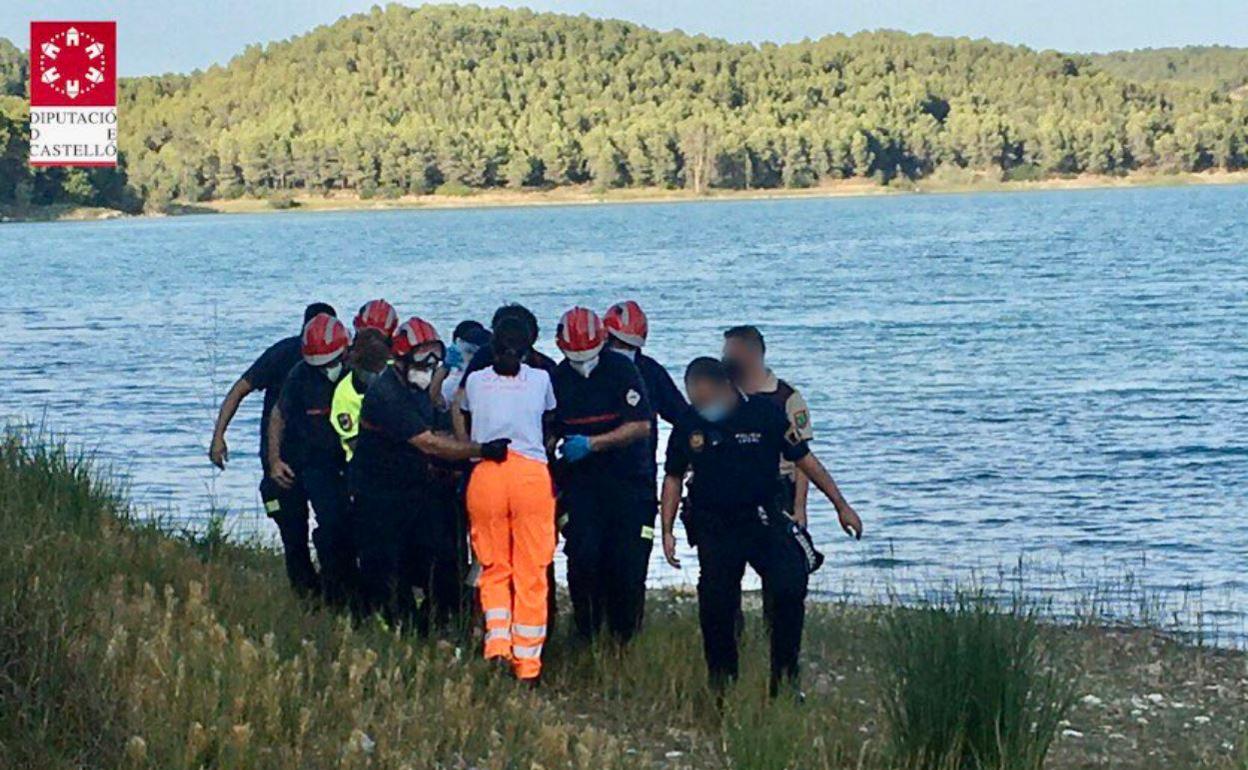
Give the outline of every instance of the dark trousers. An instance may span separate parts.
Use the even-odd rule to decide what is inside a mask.
[[[316,518],[316,528],[311,535],[320,566],[321,592],[328,605],[338,608],[347,608],[354,602],[358,591],[358,575],[350,506],[344,469],[337,467],[305,467],[296,471]]]
[[[604,623],[619,641],[629,641],[639,629],[649,558],[653,543],[655,507],[650,483],[604,477],[579,478],[568,484],[564,492],[569,520],[564,530],[569,589],[577,634],[584,639],[593,639]]]
[[[456,525],[463,510],[455,503],[454,494],[432,489],[423,494],[379,495],[364,490],[356,494],[356,528],[365,610],[380,613],[390,623],[427,634],[432,623],[447,627],[460,615],[466,602],[463,581],[466,546],[459,543],[463,538],[463,524]],[[423,602],[416,598],[417,589],[423,594]]]
[[[319,579],[312,561],[309,543],[309,520],[308,499],[301,480],[297,480],[291,489],[282,489],[268,476],[267,468],[259,487],[260,493],[267,514],[277,526],[283,549],[286,573],[292,589],[300,596],[306,598],[316,595],[319,591]]]
[[[701,521],[697,548],[700,571],[698,583],[699,615],[705,654],[712,683],[722,685],[736,678],[739,670],[737,621],[741,607],[741,583],[746,565],[751,566],[762,578],[766,620],[770,634],[771,688],[774,694],[783,680],[796,681],[799,671],[798,663],[804,619],[808,576],[805,561],[795,541],[782,527],[764,524],[748,515],[731,524],[721,523],[729,517],[698,514]]]

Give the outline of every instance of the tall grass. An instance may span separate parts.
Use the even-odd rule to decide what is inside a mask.
[[[122,490],[92,470],[90,459],[38,435],[4,433],[0,435],[0,711],[0,768],[357,768],[602,769],[659,766],[753,770],[860,768],[1037,770],[1074,693],[1053,634],[1025,606],[999,607],[973,595],[916,609],[811,608],[805,648],[809,700],[768,699],[766,635],[758,608],[747,608],[740,683],[721,701],[707,687],[694,600],[678,594],[656,594],[647,604],[646,629],[623,651],[607,641],[582,649],[563,636],[550,640],[542,689],[522,689],[477,659],[475,643],[401,637],[376,624],[353,625],[290,595],[278,554],[230,539],[223,518],[201,534],[179,534],[132,516]]]
[[[913,770],[1041,770],[1062,722],[1074,704],[1076,683],[1057,636],[1039,622],[1035,608],[1020,598],[1002,604],[979,593],[956,592],[953,596],[919,607],[895,607],[884,616],[876,663],[881,681],[881,691],[895,762]]]

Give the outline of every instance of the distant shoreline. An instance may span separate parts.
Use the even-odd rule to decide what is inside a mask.
[[[689,190],[656,188],[622,188],[603,191],[584,186],[525,191],[503,190],[481,190],[458,195],[433,194],[392,198],[362,198],[352,193],[264,198],[253,197],[188,203],[175,201],[166,212],[133,215],[113,209],[60,204],[21,210],[0,208],[0,222],[39,222],[92,221],[137,216],[150,217],[245,213],[274,213],[312,211],[355,211],[456,209],[720,201],[774,200],[909,195],[1107,189],[1248,184],[1248,171],[1162,174],[1145,173],[1117,176],[1088,174],[1031,181],[1003,181],[983,172],[937,174],[922,180],[881,185],[868,179],[850,179],[803,189],[712,190],[701,194]]]

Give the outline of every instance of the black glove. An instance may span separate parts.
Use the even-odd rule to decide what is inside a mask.
[[[480,448],[480,454],[482,459],[494,462],[501,462],[507,457],[507,448],[511,440],[508,438],[500,438],[482,444]]]

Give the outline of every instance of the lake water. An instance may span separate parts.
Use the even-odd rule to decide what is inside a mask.
[[[1025,589],[1069,607],[1096,592],[1126,605],[1154,596],[1169,622],[1243,639],[1248,498],[1248,187],[1227,187],[444,211],[270,214],[0,226],[0,352],[6,383],[0,394],[0,418],[38,421],[92,448],[126,476],[142,508],[195,524],[213,507],[229,511],[233,530],[271,535],[255,493],[258,397],[247,400],[229,435],[233,463],[221,474],[204,457],[217,404],[229,385],[267,344],[296,330],[306,301],[328,299],[345,315],[378,295],[448,331],[463,317],[486,319],[500,301],[522,301],[538,312],[547,353],[558,313],[575,302],[602,309],[617,298],[639,299],[652,320],[649,351],[677,374],[693,355],[718,352],[723,327],[751,321],[765,330],[771,366],[804,391],[813,410],[817,450],[866,521],[867,538],[855,544],[840,534],[829,504],[812,504],[813,528],[830,560],[815,582],[827,595],[869,599],[889,590],[911,595],[959,581]],[[693,582],[693,563],[678,574],[657,563],[655,582]]]

